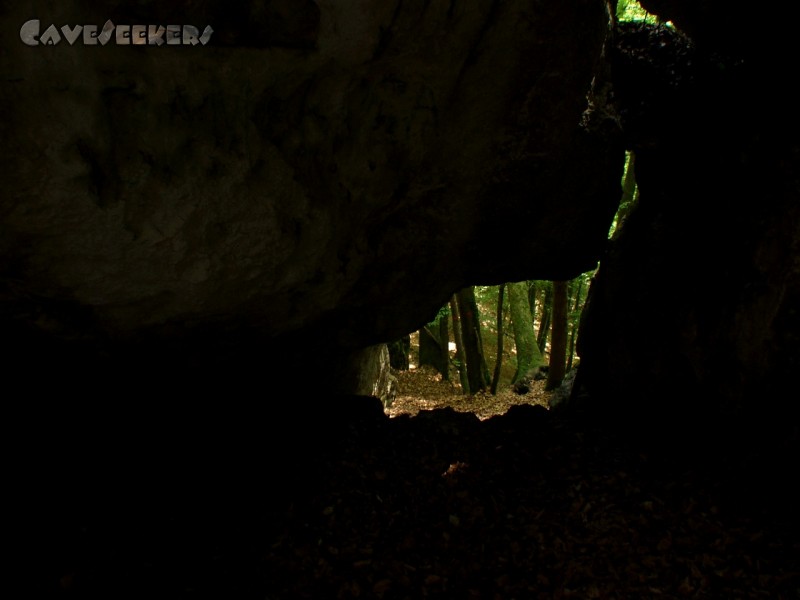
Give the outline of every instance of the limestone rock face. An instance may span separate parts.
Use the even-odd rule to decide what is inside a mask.
[[[800,152],[791,114],[784,111],[780,91],[785,82],[775,79],[773,87],[757,87],[765,83],[758,63],[710,52],[667,29],[630,27],[622,29],[612,63],[625,136],[636,155],[636,175],[642,197],[606,256],[592,290],[580,340],[581,378],[607,406],[657,419],[653,422],[687,425],[705,414],[718,423],[725,418],[769,421],[775,438],[788,425],[790,437],[797,403],[787,402],[782,390],[791,388],[800,364],[800,320],[797,309],[800,296]]]
[[[349,365],[344,365],[340,368],[339,375],[332,387],[334,391],[338,390],[348,392],[355,390],[356,395],[377,397],[385,407],[391,406],[397,396],[397,379],[391,369],[389,351],[386,344],[379,344],[364,349],[354,354]]]
[[[16,6],[2,10],[2,87],[4,188],[0,205],[0,318],[15,351],[68,353],[76,346],[98,355],[168,353],[172,361],[238,352],[301,336],[332,348],[355,349],[401,336],[428,319],[452,292],[463,285],[526,278],[566,278],[593,266],[600,253],[618,196],[621,161],[612,123],[598,105],[588,110],[587,96],[602,67],[601,51],[610,27],[604,2],[577,0],[546,4],[517,0],[446,3],[361,0],[350,2],[273,0],[242,9],[223,2],[116,2],[101,10],[87,2],[70,0],[35,14]],[[208,44],[147,46],[68,44],[28,46],[12,34],[31,18],[40,19],[42,32],[50,25],[175,24],[214,28]]]

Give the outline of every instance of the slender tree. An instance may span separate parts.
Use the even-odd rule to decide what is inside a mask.
[[[535,321],[536,317],[537,293],[538,289],[536,281],[528,281],[528,297],[532,319]]]
[[[464,346],[470,393],[473,394],[488,387],[487,375],[482,352],[482,341],[480,327],[480,320],[473,286],[469,286],[461,290],[456,294],[461,325],[461,333]]]
[[[466,362],[464,358],[465,352],[460,317],[458,309],[457,295],[453,295],[450,301],[450,309],[453,325],[453,329],[456,346],[456,363],[462,388],[462,391],[465,395],[470,393]]]
[[[537,337],[537,341],[538,347],[541,353],[545,352],[548,334],[550,327],[552,302],[553,288],[551,282],[542,282],[544,285],[543,298],[541,303],[542,307],[542,315],[539,323],[539,327]]]
[[[567,281],[553,281],[552,316],[552,327],[549,368],[546,389],[551,390],[557,388],[563,379],[565,372],[567,341],[568,309]]]
[[[441,357],[441,353],[439,349],[439,338],[435,333],[436,327],[432,321],[419,330],[419,362],[420,366],[428,365],[440,372],[442,371]]]
[[[566,370],[569,371],[572,367],[574,358],[575,344],[582,306],[583,274],[575,280],[575,289],[573,309],[570,315],[570,334],[568,356]]]
[[[448,323],[449,311],[443,311],[439,319],[439,335],[441,359],[441,363],[443,367],[441,371],[442,379],[445,381],[449,381],[449,367],[450,363],[449,344],[449,330]]]
[[[534,336],[533,322],[531,317],[526,282],[507,283],[512,324],[516,348],[517,362],[517,368],[511,383],[516,383],[530,372],[544,363],[542,356]]]
[[[490,390],[491,394],[495,395],[501,374],[503,354],[503,340],[504,302],[504,293],[505,285],[501,284],[498,288],[498,294],[496,320],[497,328],[497,353],[494,372],[492,379]]]

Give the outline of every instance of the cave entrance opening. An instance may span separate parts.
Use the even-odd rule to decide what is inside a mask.
[[[599,268],[599,261],[598,266],[567,281],[532,280],[489,286],[473,286],[455,293],[430,322],[387,345],[395,388],[382,397],[387,414],[394,416],[445,407],[476,414],[481,420],[505,412],[512,406],[520,404],[540,405],[548,409],[565,401],[570,395],[580,362],[578,342],[582,314],[586,306],[592,281]],[[635,153],[627,151],[621,181],[622,197],[608,233],[610,244],[617,239],[638,201],[639,191],[635,176]],[[469,377],[469,369],[481,370],[481,377]],[[468,339],[464,334],[465,326],[477,334]]]

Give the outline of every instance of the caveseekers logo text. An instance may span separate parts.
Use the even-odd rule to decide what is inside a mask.
[[[20,38],[28,46],[48,45],[53,46],[57,45],[64,39],[70,46],[80,39],[84,45],[105,45],[113,39],[116,45],[188,45],[207,44],[213,32],[212,26],[206,26],[201,35],[197,27],[190,25],[116,25],[109,19],[98,32],[97,25],[77,25],[73,27],[66,25],[59,28],[52,24],[42,32],[40,20],[33,19],[24,23],[20,30]]]

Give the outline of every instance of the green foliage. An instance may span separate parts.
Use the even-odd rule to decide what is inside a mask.
[[[588,295],[588,291],[596,270],[585,272],[574,279],[570,281],[570,296],[571,302],[569,312],[569,319],[575,319],[579,318]],[[576,293],[580,295],[576,298]]]
[[[552,290],[552,281],[548,280],[534,280],[533,282],[536,286],[538,291],[547,290]]]
[[[487,305],[496,306],[498,290],[498,286],[494,285],[495,286],[474,286],[474,290],[477,302],[481,305]]]
[[[490,364],[496,360],[497,344],[497,328],[496,317],[498,294],[498,286],[474,286],[475,294],[481,318],[481,330],[486,361]],[[596,270],[592,270],[579,275],[569,282],[569,295],[568,318],[571,341],[569,350],[571,354],[575,345],[571,343],[577,335],[577,329],[588,294],[590,284]],[[507,292],[504,296],[504,325],[503,336],[505,340],[503,348],[502,371],[499,387],[508,386],[518,370],[518,355],[509,307],[511,294]],[[543,317],[544,297],[549,289],[552,293],[553,282],[549,280],[530,280],[524,283],[526,291],[535,285],[537,300],[532,326],[537,332]],[[442,312],[447,315],[450,309],[446,306]]]
[[[631,210],[638,198],[638,189],[633,172],[628,172],[633,169],[634,161],[634,156],[630,151],[626,151],[625,164],[621,180],[622,190],[622,197],[608,234],[609,239],[613,238],[621,221]]]
[[[618,21],[642,21],[652,23],[657,23],[657,17],[649,13],[643,9],[637,0],[619,0],[617,6],[617,11],[616,15]]]
[[[442,318],[447,318],[450,314],[450,308],[448,303],[441,307],[437,313],[436,317],[428,325],[438,325],[438,324]]]

